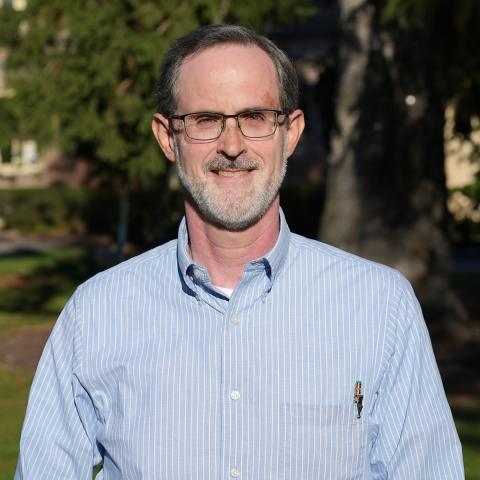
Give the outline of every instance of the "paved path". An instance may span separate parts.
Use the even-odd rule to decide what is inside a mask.
[[[0,256],[4,256],[27,252],[40,252],[55,247],[71,245],[79,241],[78,237],[70,236],[55,237],[49,236],[25,236],[0,233]]]
[[[46,341],[53,325],[49,324],[22,328],[16,331],[0,334],[0,364],[6,365],[12,367],[36,368],[37,364]]]

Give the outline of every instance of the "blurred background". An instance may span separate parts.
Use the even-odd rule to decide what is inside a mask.
[[[306,113],[307,129],[290,166],[280,198],[291,230],[397,268],[410,279],[421,302],[445,386],[464,449],[467,479],[480,479],[480,168],[480,2],[476,0],[241,0],[118,0],[0,0],[0,480],[12,478],[18,452],[18,441],[30,383],[44,343],[62,306],[80,282],[128,257],[176,237],[177,226],[183,214],[182,195],[174,169],[165,161],[149,129],[155,106],[152,90],[164,52],[176,37],[199,26],[212,23],[239,23],[268,35],[292,56],[301,81],[301,107]]]

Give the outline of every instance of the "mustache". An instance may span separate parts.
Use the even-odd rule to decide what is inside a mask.
[[[263,162],[257,160],[253,160],[242,156],[238,157],[233,160],[229,158],[222,156],[218,156],[208,162],[204,167],[205,172],[211,171],[226,170],[246,170],[259,169],[263,168]]]

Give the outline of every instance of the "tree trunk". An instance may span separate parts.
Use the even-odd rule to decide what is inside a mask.
[[[422,304],[432,337],[437,341],[455,339],[461,341],[471,338],[472,333],[466,312],[452,290],[449,282],[451,261],[449,245],[444,227],[446,213],[443,140],[444,106],[441,96],[436,92],[434,79],[430,78],[427,52],[422,47],[422,39],[382,25],[374,2],[369,0],[340,0],[339,74],[336,101],[336,128],[331,140],[325,208],[319,232],[321,240],[357,254],[397,268],[410,279]]]

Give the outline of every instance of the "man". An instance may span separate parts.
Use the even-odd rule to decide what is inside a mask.
[[[179,39],[166,56],[158,86],[158,111],[153,120],[153,132],[166,157],[176,164],[185,193],[185,214],[177,239],[98,275],[80,287],[65,308],[45,348],[32,389],[21,442],[17,479],[90,479],[93,465],[104,462],[100,478],[117,479],[324,479],[463,479],[461,450],[417,301],[407,281],[393,270],[290,233],[279,205],[278,191],[285,173],[287,158],[292,154],[303,130],[304,116],[297,108],[297,79],[289,60],[271,41],[237,26],[209,26]]]

